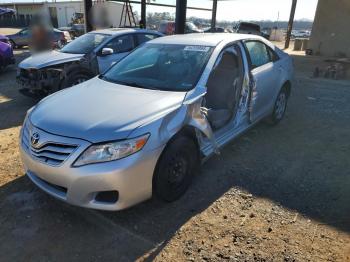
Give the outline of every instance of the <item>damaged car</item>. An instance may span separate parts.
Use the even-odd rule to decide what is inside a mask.
[[[156,31],[140,29],[124,29],[116,28],[112,29],[100,30],[88,33],[76,39],[69,43],[60,50],[54,50],[33,55],[23,61],[18,65],[17,80],[20,86],[20,90],[24,95],[31,96],[43,96],[85,81],[108,69],[112,64],[117,62],[128,54],[135,48],[143,43],[163,35]]]
[[[214,154],[219,153],[221,148],[261,120],[267,119],[275,125],[283,119],[292,88],[293,64],[289,56],[262,37],[252,35],[230,34],[189,34],[163,37],[147,42],[104,73],[86,82],[56,93],[44,99],[27,113],[20,136],[20,151],[26,174],[34,184],[52,196],[74,205],[103,210],[122,210],[155,196],[165,201],[174,201],[183,195],[190,185],[202,162]]]

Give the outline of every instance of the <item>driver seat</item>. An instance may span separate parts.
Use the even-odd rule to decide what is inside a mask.
[[[207,84],[207,93],[205,99],[205,104],[207,117],[214,130],[222,127],[229,122],[233,115],[236,103],[236,90],[239,80],[239,72],[238,57],[231,52],[224,52],[221,60],[217,66],[212,72],[209,77]]]

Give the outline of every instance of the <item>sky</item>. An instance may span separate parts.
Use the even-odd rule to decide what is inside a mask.
[[[292,0],[228,0],[222,1],[218,0],[218,4],[217,19],[220,20],[236,21],[241,20],[277,20],[279,16],[279,20],[287,21],[289,18]],[[298,0],[297,11],[296,9],[295,19],[306,19],[313,20],[314,18],[318,0]],[[211,8],[212,6],[212,1],[206,0],[188,0],[188,6]],[[194,16],[206,18],[210,18],[211,13],[205,11],[187,10],[187,16]],[[168,8],[148,6],[146,11],[153,12],[158,12],[167,11],[173,13],[176,11],[172,8]],[[176,0],[156,0],[155,3],[175,4]]]
[[[292,0],[228,0],[222,1],[218,0],[217,20],[237,21],[242,20],[272,20],[287,21],[289,18]],[[306,19],[313,20],[317,5],[318,0],[298,0],[297,11],[296,9],[295,19]],[[212,0],[187,0],[189,6],[212,8]],[[189,9],[187,12],[187,17],[194,16],[206,18],[211,18],[211,13],[207,11],[198,11]],[[168,8],[152,6],[147,6],[147,12],[165,12],[175,13],[175,8]],[[40,2],[40,0],[0,0],[0,4],[6,2]],[[170,4],[174,5],[177,0],[149,0],[156,3]],[[140,5],[135,5],[133,10],[140,12]]]

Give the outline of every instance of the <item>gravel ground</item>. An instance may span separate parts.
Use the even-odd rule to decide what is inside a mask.
[[[14,80],[16,67],[10,67],[0,74],[0,243],[1,261],[96,261],[100,260],[127,261],[225,261],[350,261],[350,165],[349,161],[350,121],[350,82],[313,79],[308,77],[318,60],[314,58],[295,56],[297,76],[285,121],[272,128],[262,122],[243,136],[225,147],[219,156],[215,156],[202,166],[202,171],[187,194],[177,202],[166,204],[151,200],[121,212],[100,212],[70,206],[54,199],[39,190],[24,176],[18,153],[18,133],[26,111],[37,102],[19,94]],[[26,50],[20,50],[15,52],[18,60],[28,55]]]

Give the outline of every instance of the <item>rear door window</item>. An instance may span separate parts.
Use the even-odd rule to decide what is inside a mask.
[[[245,44],[250,57],[252,70],[253,69],[262,66],[268,63],[272,62],[268,47],[263,43],[259,41],[246,41]]]
[[[154,39],[158,37],[158,35],[153,34],[149,34],[139,33],[137,34],[136,35],[136,40],[138,45],[140,45],[144,43]]]
[[[108,48],[112,48],[114,53],[120,53],[129,52],[135,48],[135,45],[134,40],[131,34],[127,34],[129,35],[125,35],[118,37],[115,38],[108,43],[107,43],[105,47]]]

